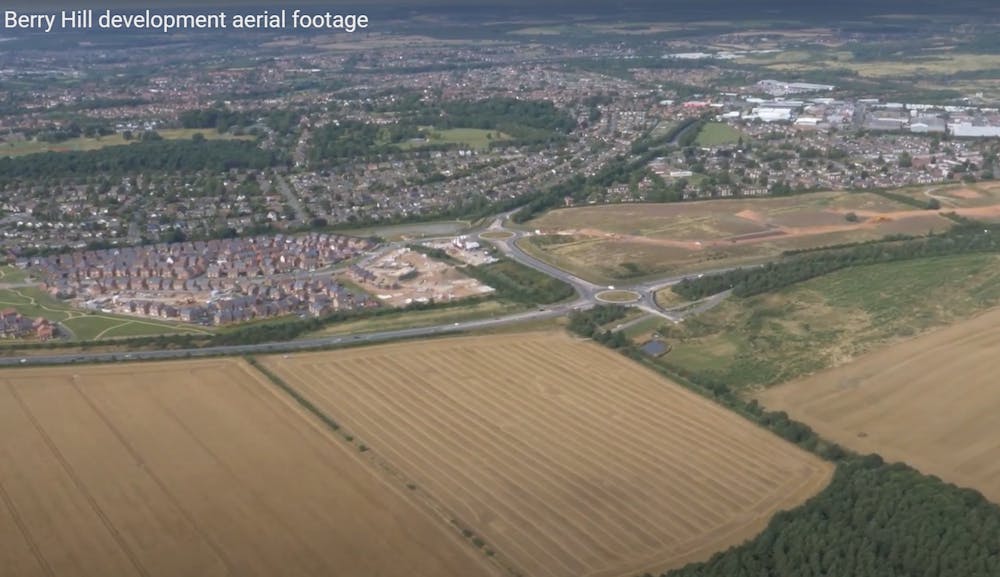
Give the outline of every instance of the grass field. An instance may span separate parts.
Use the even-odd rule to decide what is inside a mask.
[[[36,141],[31,141],[0,143],[0,156],[18,156],[51,151],[58,152],[94,150],[106,147],[130,144],[139,140],[126,141],[121,134],[116,134],[98,138],[82,137],[55,143]],[[157,131],[164,139],[173,140],[190,139],[195,133],[201,133],[206,140],[237,139],[251,140],[255,137],[249,135],[237,136],[229,134],[221,134],[212,129],[162,129]]]
[[[501,132],[494,130],[490,130],[470,128],[453,128],[451,129],[429,129],[425,132],[428,136],[428,141],[433,144],[460,144],[467,147],[482,150],[488,148],[490,144],[493,140],[506,140],[511,137]]]
[[[626,204],[583,207],[553,210],[530,222],[527,227],[543,233],[520,241],[523,247],[536,256],[596,283],[611,284],[617,281],[760,262],[774,258],[786,250],[818,247],[880,238],[890,234],[919,234],[947,230],[954,223],[936,212],[916,209],[912,206],[870,193],[827,192],[776,198],[740,199],[660,204]],[[851,211],[861,217],[858,223],[847,222],[845,215]],[[982,208],[970,208],[966,211],[982,211]]]
[[[353,575],[403,575],[482,576],[495,574],[480,555],[415,503],[379,479],[356,451],[282,394],[242,360],[219,359],[207,361],[10,370],[0,373],[0,536],[0,563],[6,576],[71,575],[81,577],[161,576],[288,576]]]
[[[776,510],[794,507],[823,488],[830,478],[831,466],[701,397],[595,344],[576,340],[563,333],[522,334],[444,339],[261,359],[266,366],[349,432],[468,531],[515,573],[539,577],[618,576],[665,569],[708,556],[757,534]]]
[[[711,122],[705,124],[699,132],[696,138],[695,143],[700,146],[710,147],[737,143],[741,137],[741,133],[727,124],[719,122]]]
[[[419,311],[400,311],[399,313],[359,320],[333,324],[319,331],[305,335],[301,338],[310,338],[321,336],[363,333],[429,326],[509,314],[525,308],[512,304],[502,303],[496,300],[489,300],[484,302],[448,308]]]
[[[0,266],[0,284],[8,283],[13,284],[25,282],[27,278],[27,271],[22,270],[12,266]]]
[[[1000,302],[1000,256],[978,254],[898,262],[848,269],[816,278],[777,292],[744,299],[729,299],[712,311],[690,318],[680,325],[667,325],[664,330],[674,349],[659,361],[672,368],[714,378],[736,388],[755,388],[780,383],[830,367],[839,366],[877,347],[970,317]]]
[[[877,452],[890,461],[904,461],[923,471],[959,485],[979,490],[990,500],[1000,503],[1000,444],[996,441],[1000,426],[1000,390],[996,385],[996,353],[1000,338],[1000,309],[865,356],[850,364],[766,391],[759,397],[767,408],[787,411],[792,417],[807,424],[824,437],[861,452]]]
[[[88,312],[77,309],[58,301],[39,289],[31,287],[0,289],[0,308],[12,307],[25,316],[46,318],[54,322],[59,322],[71,331],[75,340],[93,340],[116,337],[131,336],[148,336],[183,333],[210,334],[208,330],[192,325],[144,318]]]

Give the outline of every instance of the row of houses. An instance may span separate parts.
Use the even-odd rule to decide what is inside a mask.
[[[37,269],[42,277],[52,282],[62,279],[77,283],[89,280],[130,278],[188,280],[203,277],[214,278],[252,278],[326,267],[371,249],[374,245],[371,240],[332,234],[312,233],[298,236],[281,235],[152,245],[76,252],[36,259],[32,262],[18,263]]]
[[[13,308],[0,309],[0,338],[10,339],[15,338],[29,338],[33,337],[40,340],[48,340],[56,336],[56,327],[48,320],[44,318],[32,318],[23,315]]]
[[[176,320],[210,326],[241,322],[257,319],[296,314],[318,316],[337,310],[350,310],[377,306],[377,302],[362,294],[355,294],[328,276],[323,278],[291,279],[269,285],[255,284],[239,287],[238,291],[214,292],[208,301],[198,302],[193,299],[171,302],[141,297],[116,295],[87,301],[88,308],[120,313]]]

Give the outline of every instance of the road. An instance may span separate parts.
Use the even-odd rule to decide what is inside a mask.
[[[596,295],[609,288],[585,280],[533,257],[519,247],[516,242],[529,233],[508,228],[506,223],[513,211],[498,215],[486,231],[503,231],[512,234],[508,239],[483,239],[493,244],[506,256],[524,265],[561,280],[572,286],[578,294],[574,300],[529,311],[498,317],[472,320],[441,325],[340,336],[320,337],[291,341],[245,345],[236,345],[181,349],[168,349],[151,351],[59,353],[21,357],[0,357],[0,366],[19,366],[119,361],[124,360],[159,360],[215,356],[269,353],[286,353],[338,345],[372,343],[397,339],[449,334],[528,321],[556,318],[575,310],[585,310],[597,304]],[[640,299],[632,305],[677,323],[692,314],[698,314],[717,305],[728,296],[729,291],[699,301],[668,309],[661,308],[654,299],[657,291],[680,282],[686,278],[697,278],[698,273],[657,279],[631,285],[616,286],[615,290],[629,290],[640,294]],[[731,269],[719,269],[702,273],[720,272]]]
[[[273,181],[277,190],[286,200],[293,210],[296,216],[296,221],[301,224],[308,224],[309,218],[307,213],[300,200],[297,196],[294,191],[282,175],[276,174],[273,177]]]

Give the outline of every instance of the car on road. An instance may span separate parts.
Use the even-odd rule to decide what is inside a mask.
[[[21,358],[19,362],[23,364],[26,363],[27,363],[27,359],[25,358]]]

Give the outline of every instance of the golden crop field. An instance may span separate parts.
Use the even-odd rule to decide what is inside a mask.
[[[381,480],[356,452],[280,393],[257,372],[241,361],[224,359],[189,362],[10,370],[0,373],[0,573],[6,577],[60,576],[85,577],[150,577],[400,575],[460,577],[494,574],[495,569],[451,531]]]
[[[863,453],[877,452],[889,461],[903,461],[921,470],[956,484],[977,489],[992,501],[1000,503],[1000,392],[996,379],[996,360],[1000,337],[1000,308],[980,316],[867,355],[852,363],[765,391],[759,398],[770,409],[787,411],[792,417],[809,425],[820,435]]]
[[[261,362],[366,445],[392,471],[492,551],[499,562],[516,573],[538,577],[622,576],[677,567],[756,536],[775,511],[795,507],[827,485],[832,472],[831,466],[719,406],[598,345],[551,332],[446,339],[266,358]]]

